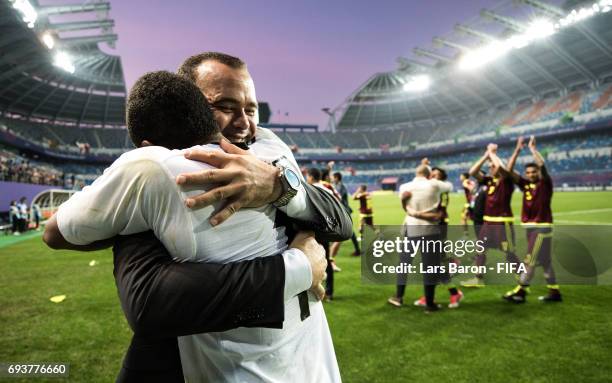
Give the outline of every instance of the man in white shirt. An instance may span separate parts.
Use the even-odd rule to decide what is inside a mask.
[[[269,205],[255,209],[245,209],[230,217],[224,223],[213,226],[208,218],[219,205],[196,210],[189,209],[184,202],[202,191],[193,188],[177,186],[175,180],[181,173],[210,170],[211,166],[185,158],[185,152],[168,148],[179,148],[189,142],[205,143],[219,135],[211,115],[206,115],[204,97],[191,82],[166,72],[147,74],[136,83],[128,101],[128,128],[135,143],[147,141],[170,147],[151,146],[139,148],[123,155],[92,184],[63,204],[56,215],[57,227],[64,239],[73,245],[83,246],[122,234],[130,234],[152,230],[176,260],[224,263],[269,256],[282,252],[291,253],[299,250],[288,249],[285,228],[275,226],[276,207]],[[295,294],[286,296],[284,329],[238,329],[215,334],[203,334],[180,337],[179,342],[184,374],[189,381],[248,380],[284,382],[290,379],[307,382],[340,380],[331,338],[321,303],[313,297],[310,301],[310,317],[302,321],[300,317],[300,306]],[[270,161],[287,154],[274,138],[262,137],[250,149],[258,158]],[[291,286],[303,286],[305,282],[298,277],[286,279],[285,292],[292,290]],[[284,166],[295,174],[300,173],[293,157],[285,157]],[[217,145],[199,145],[197,149],[209,151],[219,150]],[[279,208],[287,212],[291,204]],[[203,121],[212,121],[206,126]]]
[[[416,169],[416,176],[412,181],[401,185],[399,191],[402,207],[407,212],[402,229],[402,236],[407,237],[411,242],[420,240],[422,244],[439,242],[441,237],[441,230],[438,222],[432,218],[432,214],[437,214],[441,194],[452,190],[452,184],[435,179],[430,179],[431,170],[428,162],[425,158]],[[423,275],[425,306],[425,313],[439,310],[439,306],[434,302],[435,288],[440,276],[436,273],[428,273]],[[432,266],[440,266],[442,253],[438,245],[433,246],[422,246],[420,249],[423,267],[426,269]],[[392,305],[398,307],[403,304],[403,298],[407,278],[407,274],[398,274],[398,280],[396,296],[389,298],[388,302]],[[400,253],[400,263],[411,264],[413,259],[416,255],[414,247],[410,253]],[[415,305],[421,306],[418,299]]]

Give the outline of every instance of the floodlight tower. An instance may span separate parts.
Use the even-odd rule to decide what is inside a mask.
[[[336,124],[337,124],[336,120],[336,116],[337,109],[333,109],[333,110],[328,107],[325,107],[320,110],[329,116],[327,126],[332,133],[336,133]]]

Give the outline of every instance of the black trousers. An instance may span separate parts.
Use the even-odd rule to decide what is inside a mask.
[[[330,244],[326,242],[321,243],[325,250],[327,263],[326,272],[326,279],[325,292],[328,297],[332,297],[334,292],[334,271],[333,271],[331,255],[330,250]]]
[[[417,241],[421,240],[421,245],[420,250],[422,267],[425,269],[435,266],[440,266],[443,258],[443,254],[439,246],[430,245],[435,241],[441,245],[441,238],[439,234],[416,237],[407,237],[412,245]],[[443,273],[429,273],[423,274],[423,280],[424,290],[426,297],[433,294],[435,287],[440,281],[449,279],[448,270]],[[399,298],[403,298],[407,281],[408,273],[398,273],[396,296]],[[414,245],[409,253],[401,252],[399,255],[401,264],[411,265],[415,255]],[[405,227],[402,232],[405,236]],[[429,242],[429,246],[424,245]]]
[[[355,251],[355,252],[360,253],[360,249],[358,240],[357,239],[356,233],[353,231],[352,233],[351,240],[353,244]]]
[[[25,232],[27,229],[27,220],[23,218],[20,218],[18,222],[18,230],[21,232]]]
[[[127,352],[121,369],[116,381],[117,383],[138,382],[146,381],[147,382],[159,383],[166,382],[172,383],[177,382],[184,382],[178,346],[178,342],[176,337],[161,339],[155,339],[134,335]]]

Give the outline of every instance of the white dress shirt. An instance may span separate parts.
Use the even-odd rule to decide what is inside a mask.
[[[409,192],[411,196],[408,202],[408,207],[416,211],[433,211],[437,208],[440,201],[440,195],[445,192],[450,192],[453,184],[435,179],[428,179],[421,176],[417,176],[411,181],[400,186],[399,191],[400,199],[405,192]],[[431,235],[439,233],[439,228],[437,223],[426,220],[413,217],[407,214],[404,220],[404,224],[407,228],[408,235],[412,237]]]

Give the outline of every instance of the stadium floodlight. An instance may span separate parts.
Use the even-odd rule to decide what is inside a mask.
[[[23,21],[27,24],[29,28],[33,28],[38,16],[37,12],[28,0],[11,0],[13,4],[13,8],[17,10],[21,13]]]
[[[550,21],[545,19],[536,19],[530,23],[524,34],[529,37],[530,40],[534,40],[548,37],[555,33],[555,28],[554,24]]]
[[[48,32],[46,32],[42,35],[42,39],[43,43],[47,46],[47,48],[51,50],[55,45],[55,40],[52,35]]]
[[[403,87],[404,91],[411,92],[419,92],[427,90],[430,87],[431,81],[430,77],[427,75],[418,75],[410,78],[406,82]]]
[[[75,72],[75,67],[70,56],[67,53],[60,51],[55,55],[53,64],[58,67],[72,74],[73,73]]]
[[[459,68],[462,70],[471,70],[479,68],[489,62],[494,60],[503,55],[512,48],[511,42],[501,41],[495,41],[483,47],[467,53],[459,60]]]
[[[609,12],[612,8],[612,0],[601,0],[588,7],[584,7],[577,10],[575,9],[570,12],[566,17],[560,19],[556,25],[554,25],[558,28],[566,27],[590,17],[600,13],[605,13]]]
[[[531,22],[524,31],[505,40],[495,41],[483,47],[467,52],[458,62],[458,68],[461,70],[472,70],[480,67],[487,63],[492,61],[505,54],[512,49],[520,49],[529,45],[536,40],[547,38],[561,29],[569,26],[600,13],[605,13],[612,10],[612,0],[600,0],[590,6],[573,10],[566,16],[553,23],[552,21],[544,19],[537,19]]]

